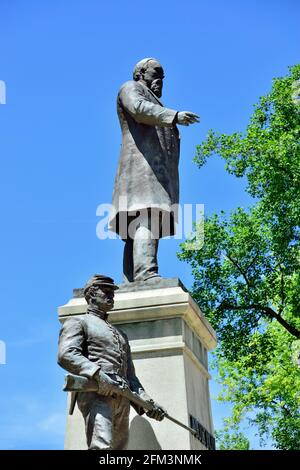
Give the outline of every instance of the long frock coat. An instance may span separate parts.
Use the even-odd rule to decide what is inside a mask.
[[[128,81],[120,89],[117,100],[117,110],[122,132],[122,139],[121,152],[116,176],[112,202],[113,210],[111,214],[109,226],[110,230],[120,233],[119,221],[121,213],[133,214],[142,209],[151,208],[156,208],[166,213],[170,212],[171,223],[168,230],[164,230],[163,236],[174,235],[174,223],[177,219],[177,210],[173,205],[179,204],[179,180],[178,169],[180,146],[180,138],[178,130],[174,122],[177,111],[164,107],[155,94],[140,81]]]

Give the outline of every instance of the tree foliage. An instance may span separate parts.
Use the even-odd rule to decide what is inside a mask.
[[[259,199],[262,207],[274,225],[273,236],[279,245],[286,244],[295,239],[299,240],[299,226],[300,214],[299,199],[300,177],[300,128],[299,124],[300,116],[300,108],[298,99],[300,88],[300,64],[290,68],[290,73],[285,77],[275,79],[270,93],[261,97],[255,109],[245,133],[238,132],[228,135],[210,131],[204,142],[197,147],[195,162],[200,168],[212,154],[219,154],[226,162],[226,168],[228,172],[238,177],[246,176],[248,181],[247,191],[254,197]]]
[[[275,79],[270,93],[260,98],[244,134],[238,133],[227,135],[210,131],[205,141],[198,146],[195,161],[200,168],[212,155],[219,155],[225,160],[227,172],[239,177],[246,176],[248,183],[247,190],[255,199],[253,206],[247,210],[238,207],[228,218],[224,212],[207,217],[204,224],[205,242],[201,250],[189,250],[184,243],[179,257],[191,265],[194,278],[192,293],[218,334],[219,344],[216,354],[216,360],[223,389],[220,399],[233,402],[233,413],[227,424],[236,428],[244,416],[251,412],[251,422],[257,424],[261,438],[271,436],[275,447],[282,449],[300,449],[300,380],[297,362],[300,346],[300,269],[299,238],[300,204],[300,108],[297,98],[300,75],[300,65],[291,68],[287,77]],[[227,445],[231,442],[227,433]]]
[[[250,450],[250,443],[248,439],[239,431],[233,432],[229,432],[225,430],[223,431],[216,432],[216,437],[218,444],[218,450]]]

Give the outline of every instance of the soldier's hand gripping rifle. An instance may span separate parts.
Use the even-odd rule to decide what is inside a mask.
[[[64,391],[71,392],[75,393],[86,392],[101,392],[101,384],[99,389],[99,383],[95,380],[84,377],[71,374],[67,374],[65,377]],[[110,386],[112,392],[127,398],[131,402],[144,409],[149,412],[153,411],[156,407],[155,403],[152,400],[150,401],[143,400],[137,393],[133,392],[127,387],[121,384],[118,386]],[[164,412],[164,417],[165,417],[176,424],[189,431],[193,436],[197,436],[197,432],[195,430],[172,417],[166,412]],[[74,409],[75,402],[70,406]],[[107,385],[103,384],[106,390],[107,390]]]

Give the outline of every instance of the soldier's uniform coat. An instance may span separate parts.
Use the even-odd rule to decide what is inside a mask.
[[[58,362],[65,370],[76,375],[80,375],[91,379],[99,369],[109,375],[115,380],[119,377],[125,380],[132,391],[139,394],[145,391],[136,376],[128,340],[126,335],[118,330],[112,325],[94,313],[88,313],[83,317],[72,318],[66,320],[61,329],[59,341]],[[128,425],[130,405],[128,399],[111,393],[102,394],[91,392],[82,392],[78,394],[77,402],[85,420],[88,449],[126,449],[128,438]],[[133,405],[139,414],[143,414],[143,410]]]

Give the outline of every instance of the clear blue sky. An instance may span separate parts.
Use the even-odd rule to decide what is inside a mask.
[[[192,161],[196,146],[210,128],[228,132],[244,130],[257,98],[270,89],[272,77],[285,75],[288,66],[299,62],[300,29],[299,24],[300,4],[298,0],[168,0],[147,2],[143,0],[118,1],[82,0],[0,0],[0,77],[7,85],[7,105],[0,105],[1,205],[1,312],[0,339],[7,343],[7,365],[0,365],[0,449],[54,449],[63,447],[65,396],[61,391],[64,373],[55,364],[58,332],[57,307],[67,302],[74,287],[79,287],[95,272],[109,274],[120,283],[122,272],[122,241],[100,241],[96,236],[96,206],[101,203],[110,203],[120,144],[120,130],[115,108],[116,95],[120,85],[130,78],[134,64],[143,57],[154,56],[162,62],[166,75],[163,98],[165,105],[174,109],[194,111],[201,115],[201,124],[181,129],[182,143],[180,170],[182,203],[205,203],[206,213],[249,205],[250,200],[244,191],[245,183],[226,174],[221,161],[212,159],[205,168],[198,170]],[[176,259],[178,241],[163,241],[160,250],[161,274],[166,277],[180,277],[189,288],[192,280],[189,267]],[[214,405],[214,420],[218,428],[224,409]]]

